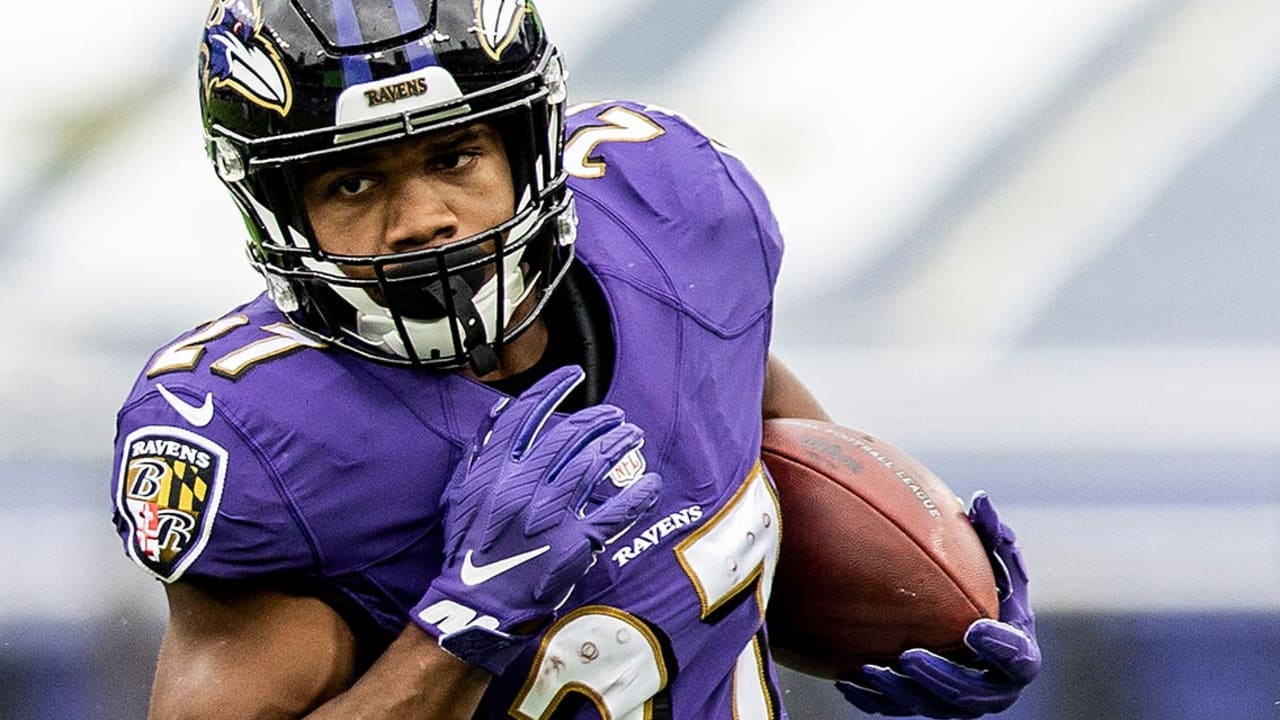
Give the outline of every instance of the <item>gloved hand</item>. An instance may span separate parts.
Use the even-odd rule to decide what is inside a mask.
[[[621,409],[605,405],[589,407],[545,428],[555,408],[584,377],[580,368],[567,366],[549,374],[512,402],[496,404],[456,471],[444,495],[445,564],[410,617],[438,640],[444,649],[467,662],[499,675],[514,660],[531,635],[551,620],[608,542],[624,532],[655,503],[661,487],[661,477],[650,472],[586,512],[587,497],[613,466],[642,442],[642,430],[624,421]]]
[[[850,702],[864,712],[896,716],[920,715],[935,718],[974,718],[1008,709],[1040,671],[1041,653],[1035,634],[1035,624],[1027,593],[1027,577],[1014,532],[1000,520],[985,491],[976,493],[968,516],[991,557],[1000,597],[999,620],[979,619],[968,628],[964,640],[980,660],[972,665],[963,665],[922,649],[911,649],[899,655],[898,668],[864,664],[860,679],[837,682],[837,686]]]

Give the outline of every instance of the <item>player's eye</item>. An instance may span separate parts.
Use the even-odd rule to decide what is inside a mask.
[[[330,191],[332,195],[339,197],[353,197],[361,194],[367,191],[373,186],[374,182],[369,178],[358,176],[348,176],[337,179],[330,184]]]
[[[479,152],[471,150],[457,150],[432,155],[429,160],[429,167],[434,170],[441,171],[457,170],[467,166],[478,156]]]

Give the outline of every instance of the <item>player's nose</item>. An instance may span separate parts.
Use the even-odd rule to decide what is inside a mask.
[[[387,210],[388,216],[384,240],[388,250],[394,253],[410,251],[444,244],[458,237],[458,219],[446,199],[434,186],[430,179],[417,176],[397,178],[390,186],[391,191]]]

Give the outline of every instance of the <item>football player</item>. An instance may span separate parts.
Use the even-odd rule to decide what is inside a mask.
[[[200,91],[208,154],[249,228],[248,259],[266,280],[267,293],[175,339],[152,356],[118,415],[113,495],[116,525],[130,557],[165,584],[170,609],[150,703],[152,718],[784,717],[763,619],[778,546],[779,506],[758,454],[763,417],[827,417],[811,394],[768,353],[772,299],[783,244],[764,195],[740,162],[675,114],[619,101],[566,111],[565,67],[529,0],[217,0],[207,18],[200,50]],[[855,705],[887,714],[973,715],[1007,706],[1039,667],[1038,652],[1013,539],[981,500],[974,523],[1005,567],[1008,612],[969,631],[980,664],[967,668],[917,650],[842,687]]]

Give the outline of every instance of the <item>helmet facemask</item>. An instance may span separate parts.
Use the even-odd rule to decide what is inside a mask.
[[[440,65],[345,89],[335,102],[336,121],[327,127],[250,139],[207,117],[208,147],[219,176],[231,192],[252,230],[247,249],[251,262],[264,276],[277,307],[308,334],[356,354],[388,363],[443,368],[469,365],[480,376],[497,368],[500,349],[532,324],[572,259],[577,220],[560,161],[565,94],[563,65],[549,44],[531,71],[465,93]],[[301,171],[307,163],[331,160],[335,153],[376,148],[421,135],[456,129],[479,122],[487,123],[500,134],[510,165],[516,210],[509,219],[488,230],[443,245],[393,254],[350,256],[326,252],[319,244],[302,200]],[[393,103],[395,113],[375,106],[369,93],[393,90],[403,96],[428,86],[435,93]]]

